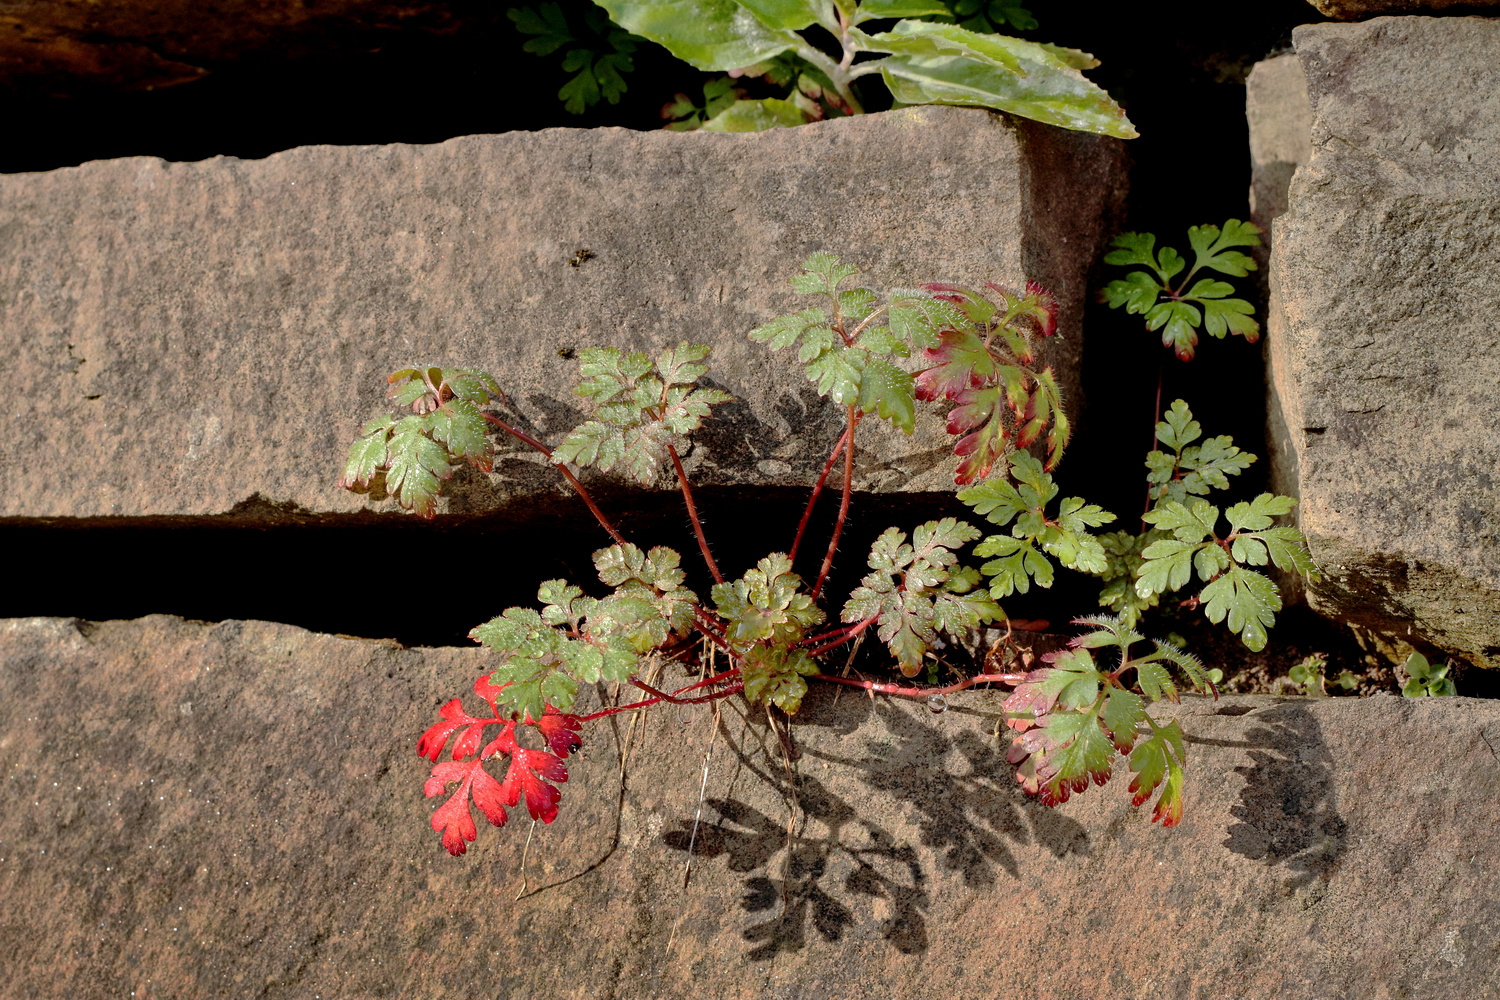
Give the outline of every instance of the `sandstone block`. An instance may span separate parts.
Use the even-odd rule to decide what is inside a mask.
[[[1500,365],[1495,318],[1500,312],[1495,247],[1500,218],[1500,19],[1407,17],[1299,27],[1294,37],[1313,107],[1312,155],[1291,180],[1288,211],[1275,222],[1270,280],[1277,311],[1268,336],[1279,487],[1302,498],[1297,514],[1325,578],[1308,591],[1314,609],[1381,633],[1423,641],[1480,665],[1500,666]]]
[[[1384,15],[1408,15],[1457,8],[1461,10],[1480,9],[1500,6],[1492,0],[1308,0],[1312,5],[1325,15],[1343,20],[1359,20]]]
[[[926,998],[1202,996],[1281,1000],[1386,995],[1458,1000],[1495,997],[1500,977],[1500,841],[1500,704],[1469,699],[1287,699],[1255,697],[1184,701],[1178,713],[1191,745],[1184,823],[1164,831],[1129,806],[1122,778],[1049,811],[1020,794],[996,738],[998,694],[966,694],[939,715],[926,706],[816,690],[793,733],[802,757],[789,766],[760,716],[735,705],[657,712],[636,728],[622,774],[621,745],[630,725],[590,724],[554,825],[535,827],[523,882],[524,812],[454,860],[436,843],[413,743],[442,702],[486,668],[480,650],[406,649],[255,622],[194,623],[159,616],[126,623],[19,618],[0,623],[0,950],[9,997],[46,998],[129,994],[153,997],[506,997]]]
[[[256,161],[221,158],[191,164],[136,157],[0,178],[0,359],[26,391],[12,397],[13,433],[0,448],[13,479],[0,502],[0,517],[217,516],[254,497],[320,514],[357,511],[364,502],[334,487],[346,445],[366,418],[383,411],[383,376],[414,361],[492,369],[535,432],[555,439],[581,419],[573,351],[595,344],[656,351],[685,339],[715,345],[713,382],[739,399],[700,439],[688,465],[705,484],[811,484],[839,432],[840,408],[818,397],[786,352],[777,357],[744,339],[754,325],[804,304],[785,284],[805,255],[824,248],[863,266],[875,288],[923,280],[1039,280],[1060,296],[1062,333],[1049,355],[1068,389],[1075,388],[1086,277],[1110,231],[1124,181],[1121,143],[969,109],[925,107],[762,133],[733,135],[562,129],[458,138],[435,146],[302,147]],[[930,413],[913,436],[862,431],[861,490],[918,491],[951,486],[941,417]],[[496,474],[455,483],[453,513],[488,513],[560,495],[555,472],[520,454],[499,463]]]

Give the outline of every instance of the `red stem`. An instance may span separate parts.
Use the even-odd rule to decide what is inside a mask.
[[[1014,686],[1024,682],[1027,674],[982,674],[943,688],[926,688],[908,687],[818,673],[813,678],[883,694],[924,699],[958,692],[981,684],[996,683]]]
[[[664,701],[682,704],[716,700],[743,690],[743,684],[738,683],[704,698],[684,700],[676,697],[682,693],[736,678],[740,675],[738,669],[732,669],[680,689],[671,695],[656,691],[657,696],[622,706],[618,706],[580,717],[578,721],[585,722],[657,704]],[[650,692],[656,689],[645,687]],[[634,681],[639,686],[645,686]]]
[[[847,409],[847,437],[844,453],[845,460],[841,502],[835,527],[815,585],[811,592],[812,599],[817,599],[829,573],[847,517],[852,489],[852,480],[855,452],[855,430],[862,416],[852,404]]]
[[[699,545],[700,551],[715,582],[723,583],[724,579],[710,549],[697,512],[691,489],[679,456],[672,445],[668,444],[667,449],[673,463],[684,498],[687,510]]]
[[[801,519],[791,548],[788,555],[789,560],[795,563],[797,553],[815,504],[821,493],[833,466],[844,449],[849,433],[847,426],[840,437],[826,462],[823,470],[814,487]]]
[[[804,642],[824,642],[807,655],[816,656],[833,649],[848,642],[856,637],[872,624],[877,621],[879,616],[875,615],[856,623],[823,635],[812,637]]]
[[[617,543],[623,545],[629,544],[625,538],[606,517],[573,472],[565,464],[553,463],[583,500],[598,522]],[[553,454],[552,449],[531,436],[487,413],[482,413],[483,418],[539,452],[550,460]]]

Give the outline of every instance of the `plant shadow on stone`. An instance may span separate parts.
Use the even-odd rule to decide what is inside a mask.
[[[1339,814],[1332,770],[1332,758],[1314,714],[1304,705],[1286,703],[1256,716],[1268,725],[1248,730],[1250,764],[1235,769],[1247,782],[1231,812],[1239,822],[1230,827],[1224,846],[1234,853],[1272,865],[1284,864],[1292,874],[1285,887],[1295,890],[1332,877],[1348,847],[1347,824]]]
[[[750,920],[742,935],[752,945],[746,957],[758,961],[805,947],[811,933],[836,943],[862,919],[875,919],[879,935],[901,954],[923,953],[930,943],[926,917],[932,891],[920,852],[871,818],[893,810],[872,810],[867,803],[852,804],[823,782],[804,772],[789,776],[777,763],[775,741],[763,748],[733,738],[726,723],[722,731],[740,765],[796,808],[794,827],[737,798],[709,798],[694,838],[694,816],[685,816],[662,839],[671,848],[705,858],[722,858],[729,871],[746,874],[740,906]],[[994,888],[1001,872],[1018,879],[1021,866],[1010,846],[1036,843],[1057,857],[1088,854],[1089,838],[1082,825],[1043,806],[1020,790],[1001,745],[970,728],[951,733],[894,708],[863,697],[843,700],[837,713],[823,700],[804,709],[801,730],[836,728],[837,735],[847,735],[872,715],[884,725],[884,734],[865,740],[862,754],[846,756],[811,745],[800,745],[801,757],[857,771],[861,783],[915,810],[920,844],[940,855],[940,864],[973,890]]]

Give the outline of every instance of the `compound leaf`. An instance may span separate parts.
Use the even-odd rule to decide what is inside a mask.
[[[1134,775],[1128,790],[1133,793],[1132,804],[1138,807],[1144,804],[1159,786],[1163,789],[1153,811],[1152,822],[1161,822],[1164,827],[1173,827],[1179,824],[1182,816],[1182,792],[1184,780],[1185,742],[1178,722],[1174,720],[1166,726],[1158,727],[1153,724],[1151,736],[1137,745],[1129,757],[1129,766]]]
[[[1200,595],[1206,616],[1216,624],[1227,619],[1231,631],[1240,634],[1246,648],[1258,652],[1264,648],[1268,639],[1266,630],[1275,624],[1275,613],[1283,606],[1278,590],[1273,582],[1261,574],[1236,565],[1230,567],[1223,575],[1206,586]]]

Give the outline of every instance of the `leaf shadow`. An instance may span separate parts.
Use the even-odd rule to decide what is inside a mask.
[[[1234,853],[1272,865],[1285,865],[1293,875],[1286,884],[1289,889],[1303,888],[1317,880],[1329,880],[1348,848],[1347,823],[1339,814],[1330,751],[1322,737],[1320,724],[1307,706],[1287,703],[1256,714],[1256,720],[1266,724],[1250,729],[1246,735],[1251,763],[1234,769],[1247,781],[1231,813],[1239,822],[1229,827],[1224,846]]]
[[[998,743],[972,728],[944,727],[902,708],[862,699],[845,699],[844,711],[831,712],[831,699],[808,703],[799,717],[799,734],[830,727],[835,736],[855,735],[857,755],[831,752],[813,737],[801,739],[801,766],[795,771],[781,765],[777,741],[728,740],[739,763],[793,806],[794,823],[780,821],[738,798],[708,798],[694,839],[694,817],[686,817],[662,837],[667,846],[701,857],[722,858],[729,871],[745,874],[740,908],[754,919],[742,933],[756,961],[805,947],[812,934],[834,943],[852,932],[877,934],[903,955],[927,951],[931,876],[924,867],[924,854],[937,853],[939,864],[973,890],[994,887],[1003,873],[1017,879],[1020,865],[1011,847],[1036,843],[1058,857],[1088,854],[1089,838],[1081,824],[1035,802],[1022,793]],[[808,772],[812,761],[855,772],[855,786],[836,770],[826,782]],[[878,821],[878,814],[893,816],[915,836],[914,844]],[[856,727],[871,718],[877,726]]]

